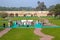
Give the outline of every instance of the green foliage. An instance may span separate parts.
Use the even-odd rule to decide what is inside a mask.
[[[0,15],[0,17],[4,18],[8,16],[9,15],[5,12],[1,12]]]
[[[51,5],[48,9],[49,11],[53,11],[53,10],[55,7],[55,5]]]
[[[35,9],[31,7],[0,7],[0,11],[21,11],[25,10],[26,11],[31,11]]]
[[[55,7],[53,7],[50,11],[52,12],[53,11],[56,18],[59,14],[60,16],[60,4],[56,4]]]
[[[36,10],[41,11],[43,11],[47,9],[45,4],[43,3],[45,2],[39,2],[38,0],[37,4],[38,2],[38,7],[37,5]]]

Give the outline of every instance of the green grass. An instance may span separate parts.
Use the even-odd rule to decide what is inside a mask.
[[[0,40],[39,40],[39,36],[35,35],[34,33],[34,29],[30,28],[31,29],[27,28],[15,28],[17,29],[13,29],[7,33],[7,34],[0,38]]]
[[[8,24],[8,21],[0,21],[0,27],[4,26],[3,25],[3,23],[5,23],[7,28]]]
[[[44,28],[42,31],[43,33],[56,37],[52,40],[60,40],[60,30],[59,32],[60,28]]]
[[[39,20],[39,17],[10,17],[11,20]]]
[[[56,25],[60,26],[60,20],[56,20],[52,19],[54,20],[49,20],[51,23]]]
[[[4,28],[0,28],[0,31],[4,30]]]
[[[0,17],[0,21],[8,21],[8,20]]]
[[[3,23],[5,23],[7,27],[8,25],[8,20],[0,17],[0,27],[4,26],[3,25]]]
[[[4,18],[0,18],[0,22],[2,20],[4,20]]]
[[[54,18],[48,18],[49,21],[53,24],[60,26],[60,19]]]
[[[43,18],[47,19],[51,22],[50,23],[60,26],[60,19],[50,16],[46,16],[48,17],[40,17]]]

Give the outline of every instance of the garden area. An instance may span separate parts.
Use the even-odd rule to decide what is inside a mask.
[[[0,40],[39,40],[40,37],[34,34],[33,32],[35,28],[13,28],[8,33],[1,37]],[[42,28],[42,32],[48,35],[54,36],[53,40],[60,40],[59,32],[60,33],[59,31],[60,30],[60,28]],[[52,23],[56,25],[60,25],[59,22],[60,22],[60,19],[55,19],[54,17],[40,17],[40,18],[35,17],[36,19],[41,19],[42,18],[48,19]],[[22,18],[24,19],[29,19],[24,17],[19,18],[19,17],[12,17],[11,19],[15,21],[15,20],[22,20]],[[3,22],[2,22],[4,19],[3,18],[0,18],[0,20],[3,20],[0,23],[1,27]],[[6,19],[4,23],[6,23],[8,25],[8,21]],[[0,31],[5,29],[0,28]],[[31,17],[29,18],[30,21],[30,18],[33,19],[34,17]],[[59,21],[56,21],[59,20]],[[34,20],[36,20],[34,19]],[[12,37],[11,37],[12,36]]]
[[[39,37],[41,40],[41,37],[37,35],[34,34],[34,29],[36,28],[12,28],[11,30],[0,38],[0,40],[39,40]],[[40,20],[45,19],[49,20],[50,23],[55,25],[60,26],[60,19],[57,17],[58,15],[54,17],[52,16],[40,17],[6,17],[9,19],[5,19],[0,17],[0,27],[4,26],[3,25],[4,22],[6,25],[7,28],[8,26],[8,20],[16,21],[19,20],[34,20],[34,21],[38,20],[42,21]],[[47,35],[48,35],[55,37],[51,40],[60,40],[60,30],[59,32],[60,28],[56,27],[58,28],[40,28],[43,30],[41,32]],[[4,28],[0,28],[0,31],[4,30]],[[50,27],[49,25],[48,27]]]
[[[1,36],[0,40],[39,40],[39,36],[38,36],[33,33],[34,29],[35,28],[14,28],[12,29],[6,34],[2,37]]]
[[[60,28],[43,28],[42,32],[48,35],[54,36],[55,37],[51,40],[60,40],[60,30],[59,32]]]
[[[53,0],[50,1],[52,2],[48,1],[44,1],[38,0],[40,1],[37,0],[37,6],[34,0],[33,2],[32,0],[30,1],[28,0],[26,1],[22,0],[24,1],[19,0],[21,1],[17,0],[19,1],[14,0],[12,1],[6,0],[8,1],[4,0],[6,1],[1,0],[0,5],[0,40],[60,40],[60,1],[58,0],[57,1],[55,0],[51,1]],[[46,10],[46,14],[45,12]],[[31,21],[28,21],[29,20]]]

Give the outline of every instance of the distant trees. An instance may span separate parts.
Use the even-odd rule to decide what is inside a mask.
[[[38,6],[36,8],[28,7],[1,7],[0,5],[0,11],[36,11],[34,10],[38,11],[42,11],[46,10],[46,4],[45,6],[44,2],[37,1],[39,2],[37,2]]]
[[[36,10],[41,11],[47,10],[46,9],[46,4],[45,6],[44,2],[37,1],[39,2],[37,2],[38,6],[37,5]]]
[[[15,7],[0,7],[0,11],[15,11],[19,9]]]
[[[31,7],[0,7],[0,11],[21,11],[25,10],[26,11],[31,11],[35,9]]]

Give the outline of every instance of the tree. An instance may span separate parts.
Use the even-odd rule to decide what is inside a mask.
[[[37,5],[36,10],[41,11],[45,10],[46,8],[46,4],[45,6],[44,2],[42,2],[38,1],[37,4],[38,2],[38,7]]]
[[[0,15],[0,17],[4,18],[8,16],[9,15],[5,12],[1,12]]]
[[[37,4],[40,5],[40,1],[38,1]]]
[[[55,7],[54,11],[55,13],[55,17],[59,15],[60,17],[60,4],[57,4]]]
[[[55,5],[51,5],[47,10],[49,10],[50,11],[48,15],[52,15],[50,16],[54,15],[54,11],[53,11],[55,7]]]
[[[50,10],[52,12],[53,11],[56,18],[59,14],[60,17],[60,4],[56,4],[55,7]]]
[[[51,10],[52,11],[55,7],[55,5],[51,5],[48,9],[50,11]]]

